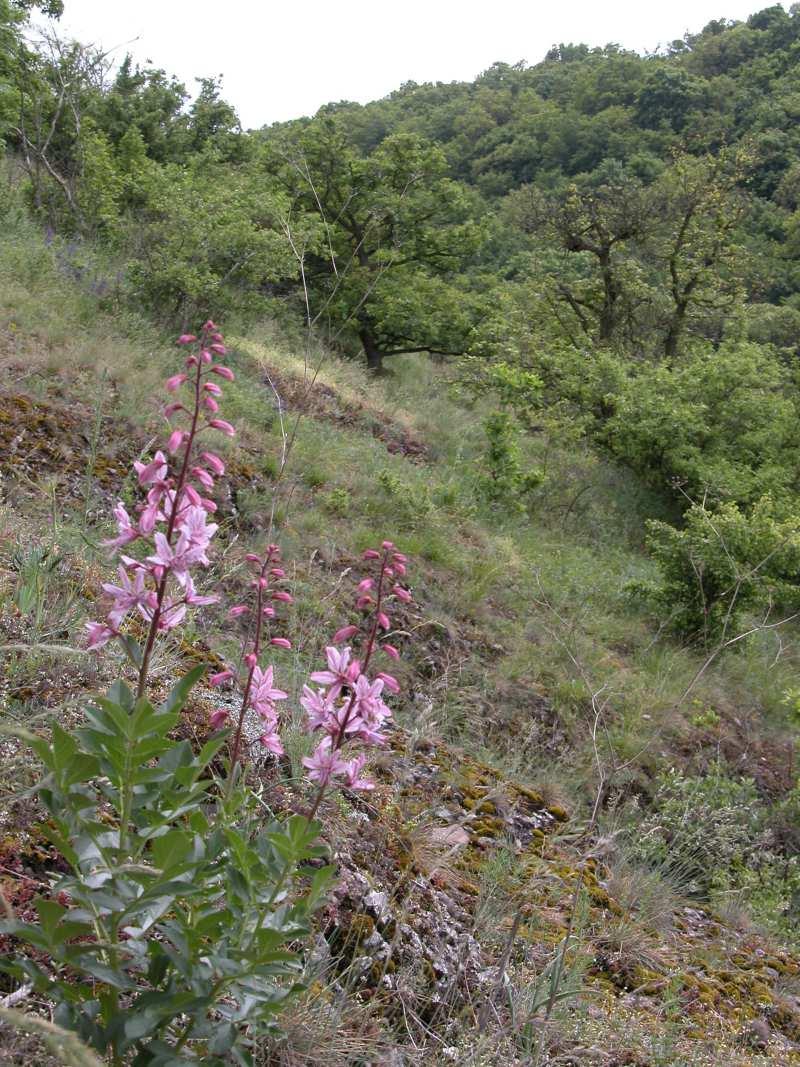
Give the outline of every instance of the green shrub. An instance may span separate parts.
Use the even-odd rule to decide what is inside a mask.
[[[650,367],[628,378],[615,402],[617,409],[601,436],[612,452],[660,488],[677,482],[690,498],[751,503],[767,493],[781,499],[795,486],[798,439],[798,407],[790,375],[771,348],[753,343],[729,342],[714,350],[710,346],[693,350],[677,362]]]
[[[661,583],[648,585],[640,583],[630,588],[642,595],[668,620],[671,629],[690,640],[709,646],[736,635],[743,615],[748,612],[767,613],[773,608],[790,612],[800,605],[800,517],[777,518],[772,500],[763,497],[748,513],[733,503],[722,504],[713,510],[694,504],[686,514],[682,530],[661,521],[648,520],[648,547],[661,572]]]
[[[525,470],[519,445],[517,427],[513,416],[505,411],[496,411],[485,420],[484,427],[487,439],[487,449],[483,464],[484,469],[480,476],[478,486],[480,494],[493,505],[499,505],[516,510],[524,510],[528,496],[542,483],[542,473],[539,469]]]

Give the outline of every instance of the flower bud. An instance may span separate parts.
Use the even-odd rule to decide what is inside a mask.
[[[293,597],[287,592],[279,590],[272,593],[272,599],[274,600],[283,602],[289,604],[293,603]]]
[[[255,654],[251,652],[244,656],[244,661],[245,665],[251,670],[256,666],[257,662],[257,658]]]
[[[373,560],[380,559],[380,553],[372,549],[368,549],[363,552],[362,557],[365,560]]]
[[[211,396],[207,395],[203,397],[203,405],[209,412],[215,413],[219,411],[219,406],[217,402]]]
[[[221,419],[213,419],[208,423],[212,428],[220,430],[221,432],[230,437],[234,437],[236,432],[233,426],[225,420]]]
[[[192,344],[190,343],[196,342],[197,338],[194,334],[181,334],[177,340],[177,344],[182,345]]]
[[[332,643],[336,645],[348,640],[359,632],[359,627],[354,625],[348,625],[336,631],[332,638]]]
[[[234,606],[229,609],[228,614],[228,618],[237,618],[249,612],[249,609],[247,605],[240,604]]]
[[[229,668],[211,675],[209,679],[209,684],[214,687],[219,686],[234,677],[233,672]]]
[[[219,708],[212,713],[209,722],[211,730],[217,730],[223,727],[228,717],[228,710],[223,708]]]
[[[388,643],[384,643],[381,647],[385,653],[395,660],[400,660],[400,655],[396,647]]]
[[[278,638],[272,638],[270,642],[273,646],[281,648],[287,650],[291,650],[292,646],[290,641],[285,638],[276,637]]]
[[[286,576],[285,571],[281,568],[274,567],[276,568],[271,568],[269,573],[274,577],[279,578],[285,578]]]
[[[259,564],[263,563],[261,559],[257,554],[253,553],[247,553],[245,559],[252,563]]]
[[[209,347],[211,351],[219,355],[225,355],[227,351],[226,347],[221,342],[214,341]]]
[[[171,376],[165,383],[167,391],[174,392],[187,380],[187,376],[185,373],[182,373]]]
[[[205,349],[201,351],[200,357],[202,364],[211,364],[213,360],[212,353]]]
[[[214,373],[228,381],[235,381],[235,375],[231,369],[223,365],[215,364],[210,368],[210,372]]]
[[[167,450],[170,454],[174,454],[180,447],[184,439],[184,431],[177,429],[169,436],[167,443]]]
[[[393,550],[395,546],[392,541],[387,540],[382,541],[382,548],[387,551]]]
[[[412,601],[412,597],[410,593],[400,585],[394,585],[392,591],[398,599],[405,603],[409,603]]]
[[[356,608],[359,610],[364,610],[370,607],[374,603],[373,598],[368,595],[365,595],[358,598],[356,602]]]
[[[400,692],[400,685],[395,677],[385,672],[378,672],[375,677],[384,681],[384,686],[391,692],[396,694]]]
[[[225,465],[221,458],[214,453],[205,451],[200,453],[200,457],[214,473],[218,476],[224,475],[225,471]]]
[[[389,617],[383,612],[378,612],[377,617],[378,625],[384,630],[389,630],[391,625]]]
[[[214,396],[218,397],[222,395],[222,390],[220,386],[213,382],[206,382],[203,386],[203,390],[207,393],[209,393]]]
[[[374,583],[372,578],[365,578],[358,584],[357,588],[360,593],[365,593],[370,591],[373,587]]]

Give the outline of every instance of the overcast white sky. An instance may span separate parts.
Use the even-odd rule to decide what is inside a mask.
[[[195,76],[224,75],[224,94],[236,107],[245,128],[313,113],[325,102],[347,99],[364,102],[382,97],[405,81],[468,80],[495,62],[539,61],[553,42],[585,42],[593,46],[614,42],[641,52],[700,28],[713,18],[741,18],[770,4],[768,0],[571,0],[293,0],[113,0],[66,0],[61,30],[81,40],[126,52],[177,75],[193,93]]]

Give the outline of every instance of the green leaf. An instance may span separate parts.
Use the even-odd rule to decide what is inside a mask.
[[[191,669],[173,688],[165,702],[160,706],[159,711],[165,713],[179,712],[183,707],[192,689],[199,679],[206,673],[208,668],[205,664],[200,664]]]

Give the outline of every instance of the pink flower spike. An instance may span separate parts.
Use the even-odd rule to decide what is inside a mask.
[[[362,557],[365,560],[373,560],[380,559],[380,553],[372,549],[368,549],[363,552]]]
[[[400,692],[400,685],[395,677],[385,672],[378,672],[375,677],[383,681],[385,688],[391,692],[396,694]]]
[[[359,632],[359,627],[354,625],[349,625],[340,629],[332,636],[332,641],[335,646],[347,640],[348,640]]]
[[[222,396],[222,390],[220,386],[213,382],[206,382],[203,386],[204,391],[214,396]]]
[[[248,613],[249,609],[247,605],[235,605],[228,610],[228,617],[234,619]]]
[[[272,638],[270,642],[272,646],[278,647],[287,650],[291,650],[292,646],[290,641],[285,638],[276,637],[278,638]]]
[[[389,630],[391,625],[389,618],[384,612],[378,612],[377,617],[378,625],[384,630]]]
[[[203,325],[202,329],[207,332],[216,331],[217,327],[215,323],[209,318]]]
[[[214,453],[206,451],[200,454],[200,457],[213,472],[218,476],[224,475],[225,471],[225,465],[221,458]]]
[[[400,655],[396,647],[388,643],[384,643],[381,647],[385,653],[395,660],[400,660]]]
[[[181,345],[185,345],[193,343],[197,340],[197,336],[190,334],[182,334],[177,340],[177,344]]]
[[[183,383],[187,381],[187,375],[184,373],[180,373],[169,378],[166,382],[166,389],[171,392],[175,392]]]
[[[374,584],[373,579],[368,577],[364,579],[358,584],[357,588],[360,593],[364,593],[368,592],[372,589]]]
[[[222,671],[211,675],[209,679],[209,684],[214,687],[220,686],[235,676],[229,668]]]
[[[405,589],[399,585],[395,585],[392,590],[395,596],[404,603],[409,603],[413,600],[411,594]]]
[[[214,373],[228,381],[234,381],[235,377],[234,372],[229,368],[223,365],[215,364],[209,368],[211,373]]]
[[[174,454],[180,447],[184,439],[184,430],[176,429],[170,436],[167,442],[167,449],[170,454]]]
[[[228,710],[223,708],[218,708],[210,715],[209,725],[212,730],[217,730],[223,727],[228,717]]]
[[[210,350],[219,355],[227,355],[227,350],[223,343],[215,342],[209,345]]]
[[[228,422],[222,419],[211,419],[209,424],[212,428],[220,430],[221,432],[230,437],[234,437],[236,432],[234,427]]]

